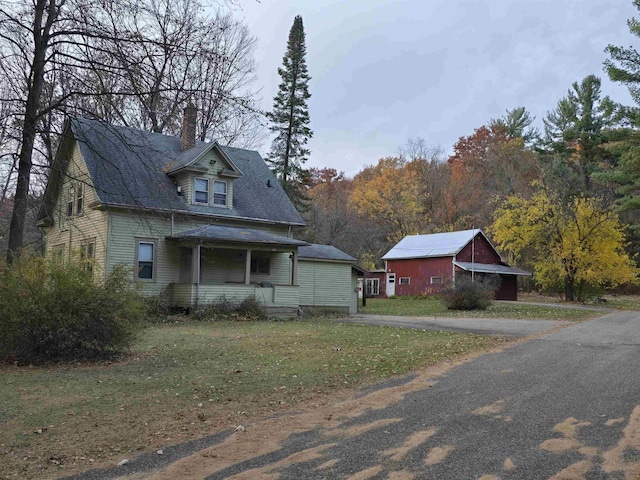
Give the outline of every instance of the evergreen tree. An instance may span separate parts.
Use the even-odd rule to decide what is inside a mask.
[[[307,101],[311,96],[308,91],[308,84],[309,78],[305,57],[306,53],[305,38],[302,17],[298,15],[295,18],[289,34],[287,50],[283,58],[283,66],[278,69],[281,80],[278,92],[274,99],[273,111],[266,114],[271,123],[270,130],[278,135],[273,141],[268,157],[268,161],[290,198],[299,206],[303,203],[305,196],[302,188],[308,180],[309,176],[308,171],[303,168],[310,152],[306,146],[313,133],[308,126],[310,122]]]

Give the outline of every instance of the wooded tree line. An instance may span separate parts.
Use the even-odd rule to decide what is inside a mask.
[[[355,256],[368,268],[382,267],[381,256],[405,235],[482,228],[489,233],[510,262],[533,271],[538,285],[549,291],[564,292],[566,299],[583,298],[591,291],[636,282],[638,273],[634,259],[639,249],[640,137],[637,106],[618,105],[601,93],[601,79],[593,74],[575,83],[544,118],[544,132],[532,128],[534,119],[523,106],[507,111],[503,117],[492,119],[457,141],[450,156],[446,157],[440,150],[427,147],[422,139],[410,140],[395,157],[382,158],[350,179],[333,169],[313,170],[309,195],[312,200],[307,216],[307,240],[331,243]],[[613,55],[606,67],[614,80],[616,69],[640,72],[640,57],[629,55],[624,63]],[[637,88],[640,76],[629,75],[630,89]]]

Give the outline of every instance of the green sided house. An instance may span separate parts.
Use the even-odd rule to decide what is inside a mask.
[[[166,295],[173,306],[187,308],[214,302],[222,297],[236,301],[252,296],[268,308],[332,307],[343,312],[356,312],[357,302],[353,279],[358,269],[353,258],[332,247],[313,245],[294,238],[294,232],[305,224],[258,152],[195,141],[195,108],[186,107],[182,138],[115,126],[92,120],[76,118],[67,121],[38,217],[38,224],[45,232],[46,255],[59,259],[74,258],[91,261],[96,276],[110,271],[118,264],[130,265],[132,279],[140,283],[146,295]]]

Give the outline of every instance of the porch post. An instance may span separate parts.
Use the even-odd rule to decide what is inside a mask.
[[[250,274],[251,264],[252,250],[248,249],[247,249],[246,253],[245,272],[245,285],[249,285],[250,283]]]
[[[296,249],[294,252],[293,250],[292,263],[292,285],[297,285],[297,277],[298,271],[297,273],[298,267],[298,253]]]
[[[194,247],[193,246],[192,263],[192,283],[196,284],[200,284],[200,267],[201,261],[200,257],[201,253],[201,245],[199,244]]]

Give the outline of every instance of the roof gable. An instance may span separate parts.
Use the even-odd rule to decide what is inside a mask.
[[[483,232],[479,229],[473,229],[463,231],[449,232],[421,235],[411,235],[404,238],[382,257],[383,260],[389,260],[436,257],[454,256],[458,253],[478,235],[482,236],[495,251],[495,248]]]
[[[224,166],[221,171],[225,176],[232,177],[239,177],[243,174],[232,159],[225,153],[218,141],[207,143],[201,142],[193,148],[183,152],[162,169],[169,174],[173,174],[183,170],[195,169],[199,170],[204,169],[209,169],[208,164],[214,164],[219,160],[223,162]]]
[[[181,152],[181,138],[110,125],[99,121],[75,118],[70,121],[71,132],[77,141],[86,164],[100,202],[106,205],[147,209],[294,225],[304,225],[305,223],[258,152],[222,146],[215,142],[206,144],[201,143],[187,152]],[[224,171],[228,171],[230,176],[238,176],[234,181],[233,204],[231,208],[217,208],[212,206],[188,204],[182,196],[178,195],[175,182],[167,172],[167,166],[173,164],[175,170],[196,164],[208,152],[214,152],[226,163]],[[181,167],[175,167],[178,159]]]

